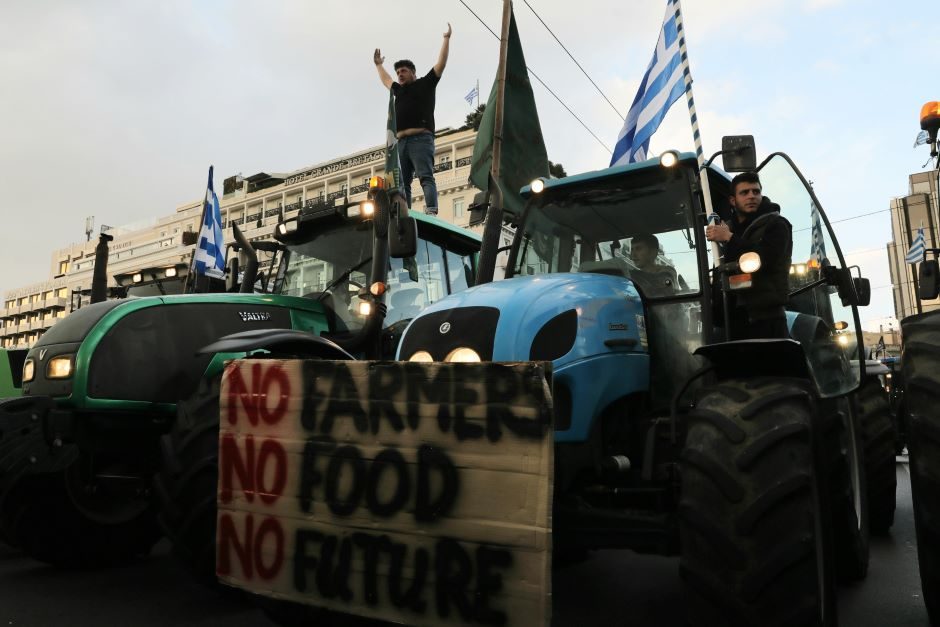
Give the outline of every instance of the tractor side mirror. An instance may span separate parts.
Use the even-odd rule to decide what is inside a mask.
[[[398,218],[393,220],[388,231],[389,245],[389,254],[391,258],[401,259],[415,256],[417,249],[417,223],[415,219],[411,217]]]
[[[921,300],[932,300],[937,298],[940,293],[940,264],[937,259],[931,259],[921,263],[918,273],[919,287],[919,293],[918,295]]]
[[[470,212],[469,222],[469,226],[477,226],[481,224],[485,221],[487,211],[489,204],[488,192],[482,191],[476,193],[472,203],[469,208]]]
[[[871,294],[870,280],[866,278],[861,278],[857,277],[853,279],[854,289],[856,294],[858,306],[867,306],[870,304]]]
[[[724,170],[729,173],[752,171],[756,169],[757,162],[756,157],[756,149],[753,135],[741,135],[739,136],[724,136],[722,139],[722,146],[721,150]]]

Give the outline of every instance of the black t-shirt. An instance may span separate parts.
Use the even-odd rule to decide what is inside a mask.
[[[425,128],[433,133],[435,129],[434,116],[436,86],[440,79],[432,68],[426,75],[407,85],[402,85],[396,82],[392,83],[391,89],[396,98],[396,127],[398,131],[415,128]]]

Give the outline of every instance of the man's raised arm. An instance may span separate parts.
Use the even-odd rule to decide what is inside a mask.
[[[446,66],[449,52],[449,40],[452,33],[452,29],[450,23],[448,23],[448,30],[443,35],[443,41],[439,56],[437,63],[433,67],[433,69],[438,78],[440,78]]]
[[[390,89],[394,81],[385,69],[384,66],[384,59],[381,55],[380,49],[376,48],[374,54],[374,61],[380,80],[386,89]]]

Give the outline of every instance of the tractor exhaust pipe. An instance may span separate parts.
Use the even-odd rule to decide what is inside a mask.
[[[257,253],[237,225],[233,223],[232,226],[234,237],[238,246],[240,251],[245,253],[247,257],[247,261],[239,291],[242,293],[253,293],[259,265]]]
[[[107,300],[108,288],[108,282],[107,271],[109,252],[108,242],[113,241],[113,236],[109,235],[105,233],[101,233],[95,251],[95,258],[90,299],[91,304]]]

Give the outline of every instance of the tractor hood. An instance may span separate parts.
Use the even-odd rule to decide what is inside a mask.
[[[543,360],[554,362],[556,367],[585,356],[597,354],[599,347],[607,352],[613,347],[631,350],[645,350],[646,339],[643,306],[639,295],[631,281],[620,277],[588,273],[559,273],[547,275],[518,277],[477,286],[450,296],[426,308],[406,329],[399,351],[399,359],[408,359],[418,351],[427,351],[435,361],[447,361],[450,354],[458,348],[469,348],[477,352],[482,360],[507,361]]]

